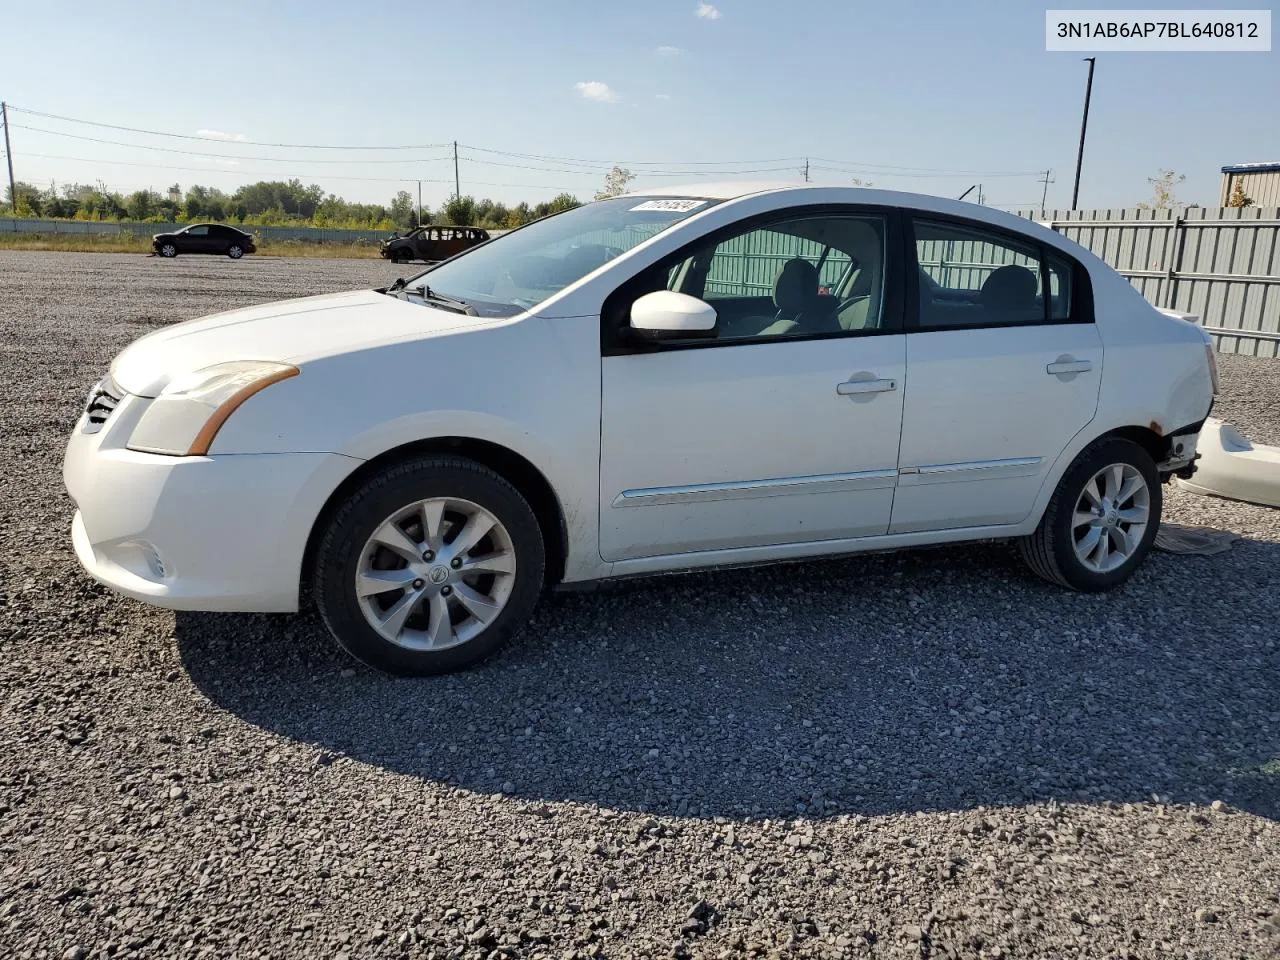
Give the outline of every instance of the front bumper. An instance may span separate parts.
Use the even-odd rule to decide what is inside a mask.
[[[126,395],[100,432],[87,433],[83,416],[68,444],[63,470],[65,485],[77,508],[72,524],[72,540],[78,560],[96,580],[123,594],[162,607],[185,610],[287,612],[298,610],[303,557],[311,528],[329,495],[360,461],[336,454],[320,453],[175,457],[134,452],[123,445],[148,400]]]

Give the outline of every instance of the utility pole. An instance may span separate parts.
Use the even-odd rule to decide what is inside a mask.
[[[0,100],[0,123],[3,127],[4,135],[4,145],[8,170],[10,204],[13,211],[16,215],[16,190],[13,169],[12,158],[7,117],[7,105]]]
[[[1044,185],[1042,193],[1042,201],[1041,210],[1043,214],[1047,198],[1047,186],[1052,183],[1057,181],[1050,179],[1052,170],[1047,168],[1041,181]]]
[[[1089,63],[1088,75],[1077,159],[1077,164],[1072,198],[1071,209],[1077,209],[1082,162],[1091,95],[1091,90],[1096,58],[1082,58]]]
[[[422,225],[422,180],[417,180],[418,190],[418,199],[417,222],[418,227]]]
[[[456,139],[453,143],[453,156],[455,168],[455,197],[460,197],[460,183],[458,171],[458,158],[457,143]]]
[[[810,180],[809,172],[810,170],[809,158],[806,157],[804,166],[802,169],[803,178],[807,184]]]

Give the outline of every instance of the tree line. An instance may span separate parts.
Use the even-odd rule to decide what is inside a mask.
[[[403,230],[419,225],[419,206],[408,191],[398,191],[387,205],[349,202],[315,184],[305,185],[298,179],[283,181],[261,181],[240,187],[232,193],[197,184],[184,189],[177,182],[163,192],[141,190],[126,194],[108,189],[104,184],[90,185],[74,183],[39,188],[27,182],[16,182],[14,190],[5,189],[7,215],[25,218],[48,218],[105,221],[182,222],[214,221],[254,225],[300,225],[335,228]],[[422,207],[422,222],[486,227],[492,229],[513,228],[550,214],[580,206],[581,200],[564,192],[549,201],[532,204],[524,202],[509,206],[495,200],[454,195],[435,211]]]

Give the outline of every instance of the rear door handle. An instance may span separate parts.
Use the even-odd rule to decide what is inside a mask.
[[[891,391],[896,389],[897,383],[895,379],[870,379],[868,380],[851,380],[839,383],[836,387],[837,394],[844,396],[870,394]]]
[[[1092,362],[1088,360],[1078,360],[1066,358],[1060,358],[1059,360],[1049,363],[1046,367],[1046,372],[1051,375],[1075,374],[1087,372],[1092,369]]]

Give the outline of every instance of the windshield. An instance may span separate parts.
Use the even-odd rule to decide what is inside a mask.
[[[540,303],[593,270],[681,220],[714,204],[713,200],[635,196],[600,200],[541,220],[500,237],[410,279],[405,286],[410,291],[421,291],[426,285],[432,294],[467,302],[481,316],[512,316]]]

